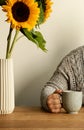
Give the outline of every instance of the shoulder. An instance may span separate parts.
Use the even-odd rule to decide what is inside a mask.
[[[63,59],[64,60],[66,60],[68,57],[68,59],[72,57],[76,58],[74,57],[84,55],[83,52],[84,54],[84,46],[80,46],[80,47],[74,49],[67,54]]]
[[[65,57],[71,57],[73,55],[81,55],[79,54],[84,53],[84,46],[81,46],[69,52]]]
[[[65,66],[69,64],[72,64],[70,63],[76,61],[74,60],[84,59],[84,46],[79,46],[81,47],[78,47],[69,52],[61,61],[59,65],[58,64],[58,68],[60,65]]]

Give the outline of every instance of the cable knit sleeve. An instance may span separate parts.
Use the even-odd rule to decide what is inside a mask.
[[[67,58],[64,58],[57,68],[50,80],[48,81],[42,89],[41,94],[41,105],[44,109],[48,111],[49,110],[46,102],[47,101],[47,97],[53,93],[56,89],[60,89],[64,90],[68,89],[68,74],[67,69],[68,65]]]
[[[51,78],[45,85],[42,89],[41,94],[41,103],[42,107],[46,110],[48,110],[47,103],[46,105],[47,97],[50,95],[57,89],[61,89],[64,90],[68,89],[76,91],[82,91],[83,93],[83,105],[84,103],[84,46],[80,46],[82,47],[79,47],[73,50],[63,58],[63,59],[59,65]]]

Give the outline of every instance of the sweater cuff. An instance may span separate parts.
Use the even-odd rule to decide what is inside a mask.
[[[49,109],[47,105],[47,100],[48,96],[55,92],[56,89],[49,86],[45,87],[44,87],[41,94],[41,105],[45,110],[49,111]]]

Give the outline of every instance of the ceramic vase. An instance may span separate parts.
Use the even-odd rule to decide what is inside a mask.
[[[12,113],[15,107],[14,92],[14,75],[13,64],[13,60],[11,59],[0,59],[0,114],[8,114]]]

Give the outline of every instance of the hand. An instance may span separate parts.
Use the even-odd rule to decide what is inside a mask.
[[[61,112],[61,106],[62,108],[61,104],[60,95],[62,92],[62,90],[56,90],[54,93],[48,96],[47,101],[48,108],[49,108],[51,112],[56,113],[57,113]]]

